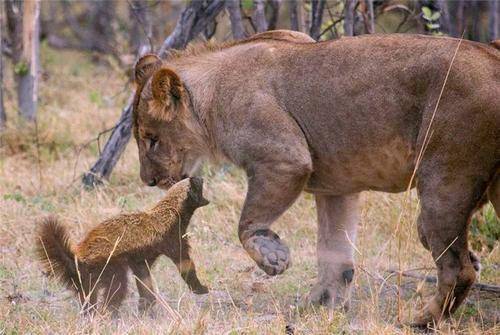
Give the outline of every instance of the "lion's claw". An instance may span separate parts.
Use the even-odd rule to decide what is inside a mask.
[[[268,274],[274,276],[282,273],[290,266],[290,253],[288,247],[282,243],[278,235],[269,230],[261,230],[256,232],[244,242],[244,247],[260,268]]]

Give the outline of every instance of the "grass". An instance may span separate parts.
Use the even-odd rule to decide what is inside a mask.
[[[128,93],[123,86],[126,78],[105,64],[93,63],[90,56],[82,53],[55,51],[44,47],[42,62],[45,75],[41,87],[38,131],[16,121],[11,77],[7,79],[7,107],[12,126],[2,135],[0,153],[0,334],[51,333],[145,334],[154,333],[195,334],[283,334],[286,326],[291,324],[298,334],[352,333],[357,334],[413,334],[414,330],[398,323],[398,292],[400,292],[402,317],[410,317],[433,292],[434,286],[405,277],[398,288],[397,279],[386,272],[388,268],[429,269],[421,272],[435,275],[430,255],[419,243],[415,225],[419,203],[412,192],[409,206],[405,206],[405,196],[370,192],[364,193],[356,256],[357,262],[352,305],[348,314],[320,309],[300,314],[296,307],[298,300],[306,294],[315,281],[316,271],[315,241],[316,227],[313,197],[306,194],[273,226],[292,249],[293,265],[283,276],[269,277],[259,270],[243,250],[237,237],[237,223],[246,188],[243,173],[233,167],[205,167],[206,193],[212,204],[197,211],[190,228],[194,258],[201,280],[213,290],[208,296],[200,297],[190,294],[172,263],[162,257],[152,270],[160,295],[181,316],[180,320],[171,319],[165,308],[158,305],[155,318],[136,314],[137,293],[133,288],[117,319],[104,315],[84,317],[73,294],[56,282],[45,277],[34,257],[34,245],[37,219],[54,212],[69,226],[74,238],[79,239],[89,227],[109,216],[150,206],[160,199],[162,191],[146,187],[139,180],[136,144],[131,142],[108,183],[95,191],[84,191],[78,178],[95,160],[98,150],[97,142],[89,142],[101,131],[111,127],[119,115]],[[474,291],[452,320],[445,323],[439,332],[466,334],[496,334],[500,332],[500,300]],[[500,283],[500,249],[498,241],[487,238],[484,244],[478,236],[497,231],[498,221],[489,206],[475,222],[474,242],[482,258],[483,269],[481,283]],[[38,132],[39,145],[34,141]]]

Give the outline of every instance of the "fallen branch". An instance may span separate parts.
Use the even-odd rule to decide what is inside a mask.
[[[422,280],[428,283],[437,283],[437,278],[434,276],[428,276],[414,273],[407,271],[400,271],[392,269],[385,270],[392,274],[400,275],[406,277]],[[488,284],[479,283],[475,283],[472,285],[472,289],[479,291],[491,292],[500,297],[500,286]]]

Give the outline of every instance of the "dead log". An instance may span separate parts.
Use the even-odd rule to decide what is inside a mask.
[[[168,49],[183,49],[194,38],[204,30],[208,24],[214,20],[224,7],[224,0],[210,0],[205,7],[201,1],[193,1],[188,4],[182,13],[173,31],[164,41],[158,53],[162,57],[166,57]],[[85,186],[91,188],[102,183],[103,179],[108,179],[131,137],[132,123],[132,104],[134,93],[132,93],[127,103],[104,148],[97,161],[88,172],[83,175],[82,181]]]

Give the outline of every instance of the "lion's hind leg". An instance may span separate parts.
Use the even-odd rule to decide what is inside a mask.
[[[436,323],[448,316],[463,302],[476,278],[477,259],[468,249],[468,225],[472,214],[486,188],[485,179],[471,177],[465,173],[460,176],[455,175],[451,178],[433,170],[428,173],[426,167],[423,167],[418,188],[421,206],[421,212],[418,219],[419,231],[431,252],[437,266],[438,274],[438,287],[436,293],[415,319],[414,326],[425,326],[432,322]]]

